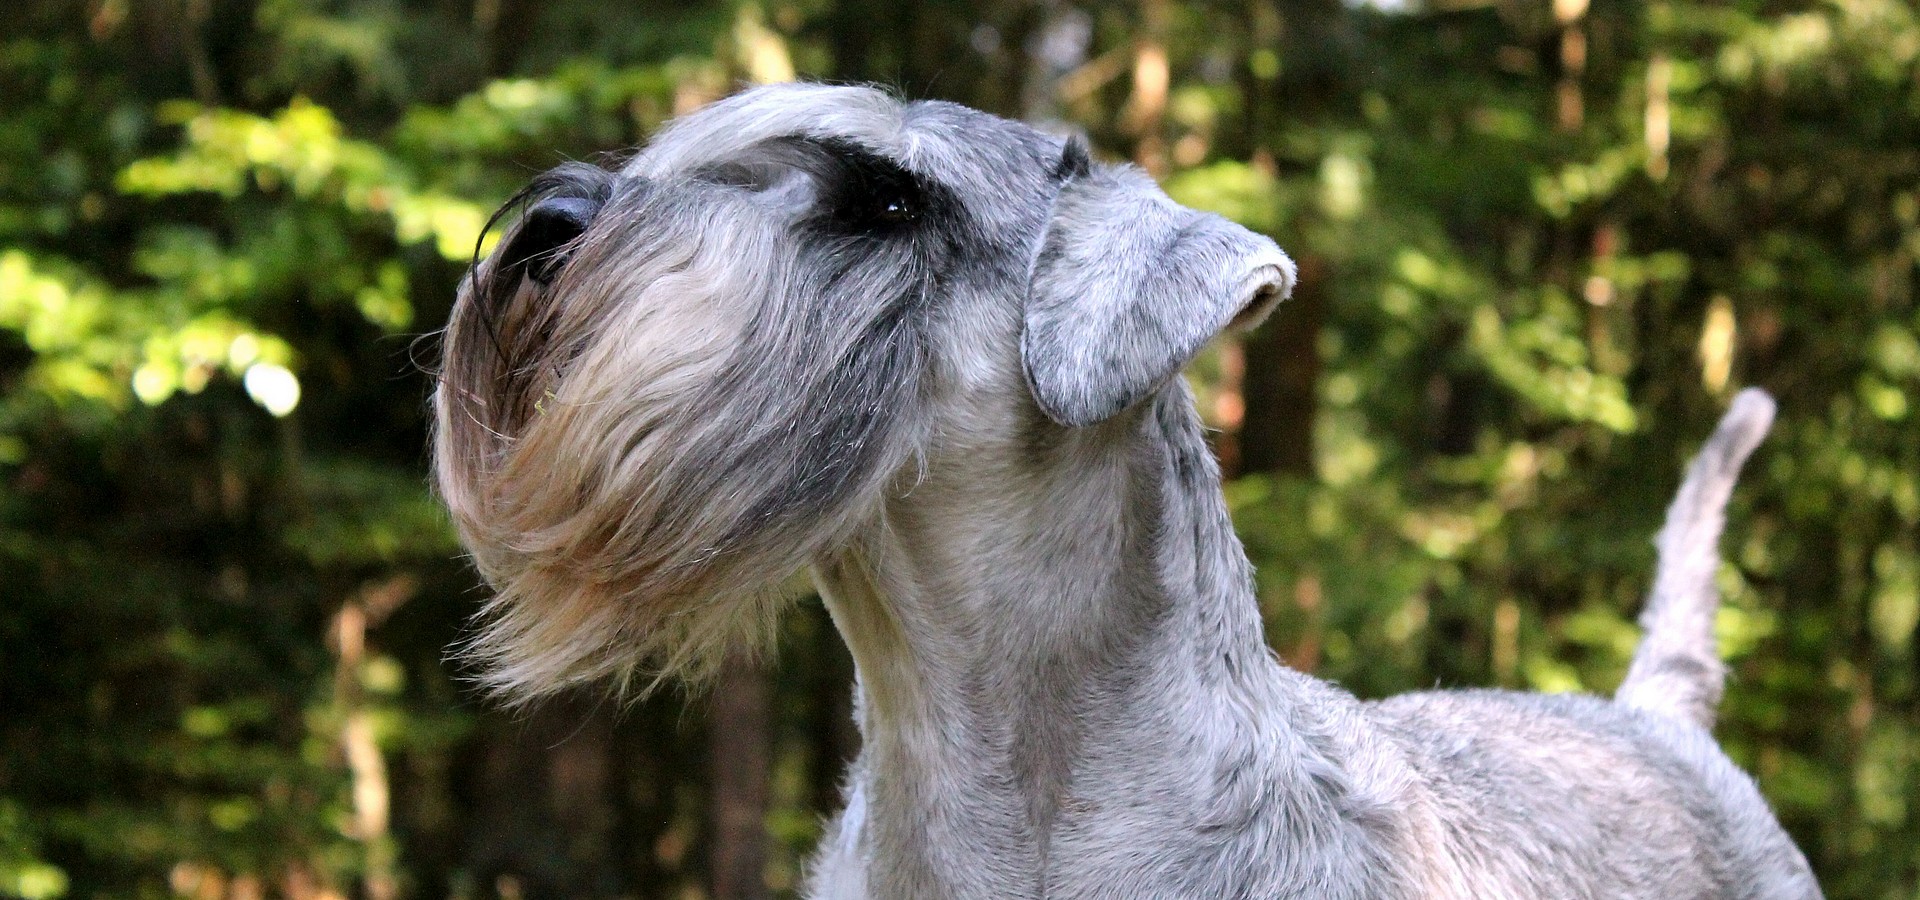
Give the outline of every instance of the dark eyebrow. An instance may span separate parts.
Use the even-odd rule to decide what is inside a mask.
[[[777,140],[789,140],[815,148],[837,162],[842,168],[841,175],[849,180],[863,185],[890,186],[909,184],[922,190],[927,187],[926,181],[896,161],[866,146],[844,138],[804,136],[796,136]]]
[[[704,165],[688,173],[696,179],[758,191],[773,187],[795,172],[809,178],[820,190],[810,220],[841,236],[897,236],[910,233],[931,218],[947,220],[963,212],[952,191],[933,178],[915,172],[888,155],[865,144],[839,137],[792,134],[763,139],[742,149],[729,158]]]
[[[876,150],[845,138],[804,135],[784,135],[763,140],[751,145],[730,159],[709,164],[694,170],[695,177],[734,184],[753,184],[768,165],[803,171],[825,182],[864,188],[909,187],[926,192],[935,187],[929,181]]]

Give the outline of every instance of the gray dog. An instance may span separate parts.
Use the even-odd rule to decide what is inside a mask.
[[[571,164],[540,177],[509,207],[520,219],[465,285],[448,327],[437,398],[436,481],[478,566],[497,592],[471,649],[500,693],[523,699],[608,675],[624,684],[703,675],[728,648],[765,640],[794,572],[807,566],[857,664],[862,754],[811,873],[810,895],[825,898],[1818,898],[1808,867],[1748,779],[1719,752],[1708,732],[1724,678],[1710,633],[1722,512],[1738,468],[1771,423],[1772,401],[1744,393],[1694,465],[1668,516],[1643,643],[1615,700],[1481,691],[1422,693],[1371,704],[1279,664],[1264,643],[1247,561],[1223,505],[1218,473],[1178,369],[1218,332],[1255,323],[1293,287],[1294,265],[1268,238],[1173,203],[1140,171],[1093,163],[1081,145],[953,104],[903,103],[870,88],[791,85],[750,91],[678,120],[619,172]]]

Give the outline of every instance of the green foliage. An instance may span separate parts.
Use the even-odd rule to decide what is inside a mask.
[[[39,858],[40,849],[37,831],[29,824],[26,812],[12,800],[0,800],[0,896],[17,897],[23,900],[52,900],[67,894],[70,880],[63,870]]]
[[[1268,326],[1304,340],[1219,348],[1191,373],[1229,459],[1260,427],[1312,448],[1303,465],[1254,465],[1228,487],[1281,655],[1370,697],[1440,684],[1607,692],[1625,670],[1659,516],[1684,461],[1735,386],[1759,383],[1782,399],[1781,424],[1752,466],[1731,515],[1720,637],[1735,674],[1718,736],[1761,782],[1836,899],[1920,897],[1920,305],[1920,17],[1902,0],[1775,4],[1674,0],[1597,7],[1561,22],[1548,2],[1375,8],[1301,4],[747,2],[247,0],[225,3],[24,0],[0,35],[0,661],[0,897],[682,895],[697,888],[714,835],[702,823],[714,779],[697,718],[666,697],[618,717],[586,700],[511,722],[470,703],[447,653],[480,596],[422,471],[430,341],[494,206],[540,168],[634,145],[673,113],[772,74],[877,81],[1010,114],[1070,119],[1106,154],[1148,164],[1176,197],[1272,234],[1304,263],[1303,295]],[[846,667],[823,616],[810,609],[794,619],[775,681],[768,884],[789,892],[846,754]],[[1085,31],[1090,44],[1055,68],[1028,52]],[[1142,90],[1151,50],[1165,52],[1167,91]],[[1283,397],[1257,375],[1304,371]]]

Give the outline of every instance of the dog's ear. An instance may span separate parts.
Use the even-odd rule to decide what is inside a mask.
[[[1227,327],[1250,328],[1291,292],[1296,276],[1294,263],[1270,240],[1217,216],[1179,206],[1144,173],[1129,166],[1081,166],[1064,173],[1069,179],[1057,196],[1031,272],[1022,343],[1023,363],[1034,399],[1049,418],[1068,427],[1095,424],[1123,411],[1176,373],[1207,341]]]

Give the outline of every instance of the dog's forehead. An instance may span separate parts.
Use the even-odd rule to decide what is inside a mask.
[[[1062,142],[1028,126],[958,105],[939,101],[902,102],[882,91],[867,87],[806,84],[783,84],[755,88],[709,105],[670,123],[623,170],[627,176],[662,178],[745,152],[768,140],[783,137],[803,137],[848,142],[896,160],[909,169],[947,179],[968,180],[1042,175],[1059,153]]]

